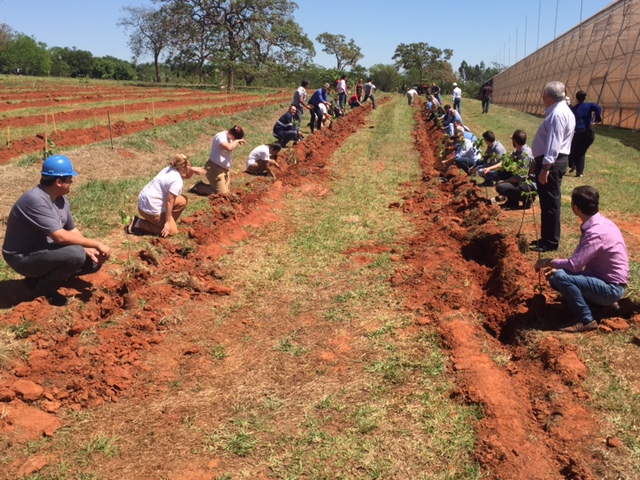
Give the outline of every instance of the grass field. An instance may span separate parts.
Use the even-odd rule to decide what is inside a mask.
[[[264,179],[243,175],[244,160],[253,146],[271,141],[271,127],[287,105],[261,106],[240,113],[165,126],[117,139],[113,150],[107,142],[59,152],[70,156],[80,174],[69,198],[77,221],[86,236],[102,238],[115,249],[113,275],[120,275],[139,259],[131,253],[152,252],[163,262],[178,261],[170,251],[195,251],[181,273],[145,280],[169,301],[159,314],[163,339],[135,357],[143,366],[132,380],[132,386],[115,400],[87,409],[64,404],[54,414],[64,425],[55,434],[19,443],[8,437],[4,413],[16,400],[0,405],[0,478],[37,480],[116,479],[465,479],[498,478],[477,455],[479,426],[488,411],[481,404],[462,400],[457,364],[436,326],[417,322],[427,314],[410,310],[392,280],[406,271],[417,218],[389,205],[405,203],[423,181],[413,137],[414,112],[400,96],[391,96],[327,161],[323,179],[310,174],[300,186],[273,186],[252,223],[243,226],[244,235],[233,236],[239,226],[224,224],[230,231],[225,254],[213,263],[198,252],[203,249],[181,224],[178,236],[159,244],[147,237],[125,237],[121,217],[133,213],[138,192],[177,151],[187,153],[198,166],[207,160],[212,134],[237,123],[245,128],[248,144],[234,152],[233,187],[238,194],[262,185]],[[637,323],[626,331],[570,337],[534,330],[522,345],[534,352],[535,344],[548,337],[573,345],[590,372],[582,383],[588,395],[577,400],[598,420],[598,448],[590,468],[603,478],[638,478],[640,474],[640,376],[634,367],[640,359]],[[579,181],[599,188],[604,214],[625,224],[633,275],[630,293],[636,303],[640,279],[636,219],[638,204],[636,166],[640,160],[636,133],[598,129],[596,142],[588,153],[585,177]],[[39,321],[19,305],[0,312],[0,391],[15,380],[13,370],[49,339],[62,339],[72,329],[70,313],[44,313]],[[481,115],[480,102],[463,98],[463,119],[477,135],[491,129],[509,150],[509,134],[518,127],[524,129],[532,140],[540,119],[492,105],[491,115]],[[139,297],[137,306],[83,326],[79,358],[107,343],[101,335],[119,326],[134,327],[155,309],[156,298]],[[38,181],[38,165],[22,158],[0,167],[3,224],[14,199]],[[183,287],[205,265],[233,294],[226,296],[204,295],[182,302]],[[570,254],[578,240],[578,226],[568,207],[571,189],[578,179],[567,177],[563,183],[563,241],[560,255]],[[503,373],[515,368],[513,350],[486,339],[482,350]],[[185,217],[204,215],[212,206],[207,198],[192,197]],[[520,216],[499,216],[498,223],[507,233],[519,230]],[[21,278],[0,261],[0,289]],[[68,312],[90,311],[79,299],[73,301]],[[603,447],[607,436],[621,440],[620,448]],[[440,279],[453,278],[453,272],[444,267],[436,273]],[[26,461],[45,464],[40,469],[24,470]],[[533,263],[536,255],[528,253],[522,258]],[[482,322],[479,305],[475,321]]]

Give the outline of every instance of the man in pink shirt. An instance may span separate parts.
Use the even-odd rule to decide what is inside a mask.
[[[629,263],[625,242],[619,229],[614,223],[599,213],[599,195],[596,189],[590,186],[581,186],[573,189],[571,205],[573,213],[580,218],[582,235],[578,246],[569,259],[541,259],[536,262],[536,270],[547,269],[546,275],[552,288],[562,294],[577,321],[558,329],[561,331],[574,333],[597,329],[597,325],[588,303],[605,306],[615,304],[623,295],[629,280]]]

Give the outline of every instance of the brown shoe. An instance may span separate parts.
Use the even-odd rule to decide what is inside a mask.
[[[595,330],[599,327],[595,319],[590,322],[585,324],[581,322],[577,322],[577,323],[559,328],[558,330],[563,332],[570,333],[577,333]]]

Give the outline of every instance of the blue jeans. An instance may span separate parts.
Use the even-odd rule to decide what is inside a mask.
[[[624,293],[625,289],[624,285],[614,284],[609,284],[595,277],[585,275],[581,273],[572,273],[563,269],[559,269],[549,278],[549,282],[552,288],[562,294],[576,319],[584,324],[589,323],[594,320],[592,313],[587,302],[598,305],[610,305],[618,301]]]

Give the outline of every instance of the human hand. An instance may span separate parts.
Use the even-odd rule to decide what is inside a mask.
[[[170,235],[171,229],[171,222],[169,221],[165,222],[165,223],[161,232],[161,236],[164,238],[165,238]]]
[[[542,169],[540,173],[539,172],[538,180],[540,184],[545,185],[548,183],[549,171],[549,170]]]

